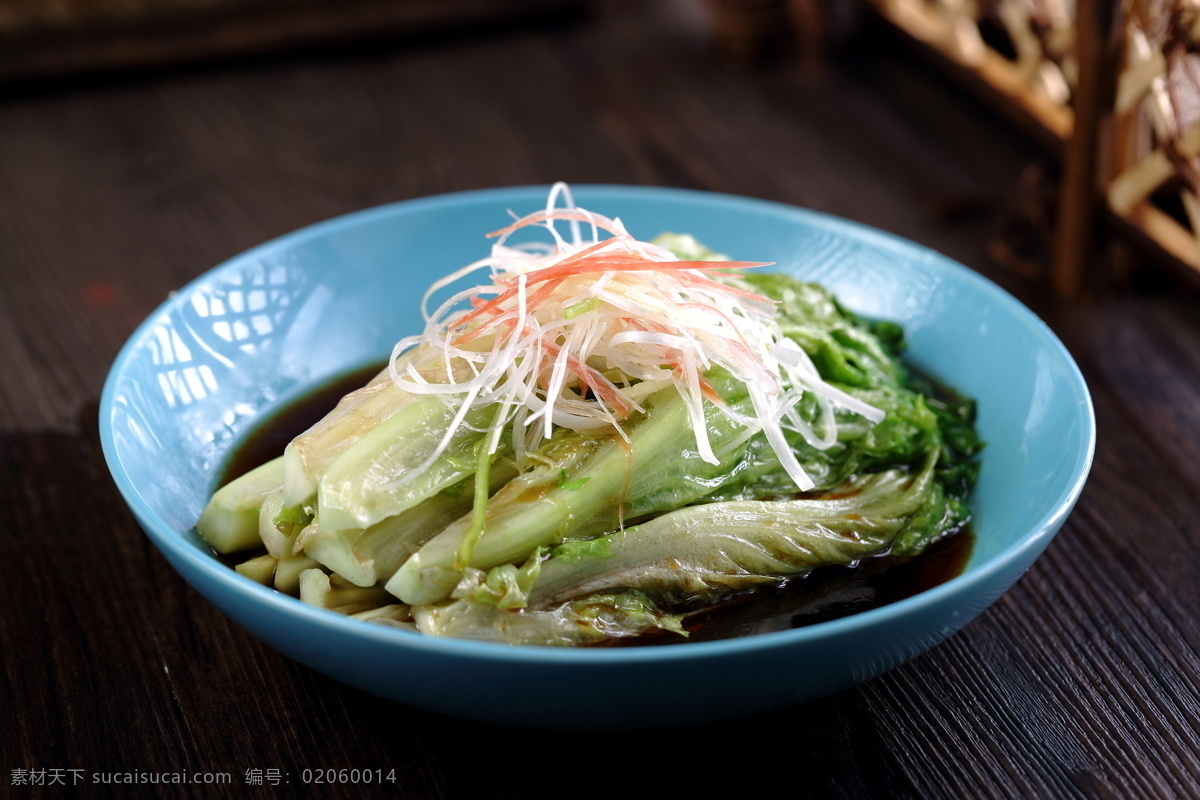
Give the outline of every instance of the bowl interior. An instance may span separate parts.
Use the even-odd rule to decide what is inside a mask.
[[[524,214],[545,204],[546,188],[532,187],[450,195],[370,210],[313,226],[245,253],[211,271],[177,293],[137,330],[114,365],[101,406],[102,438],[114,477],[134,512],[159,547],[190,563],[213,560],[192,529],[230,449],[265,416],[318,382],[384,358],[396,340],[421,328],[420,299],[431,281],[487,253],[485,233],[506,224],[508,209]],[[913,363],[979,401],[979,429],[988,443],[974,500],[976,545],[963,580],[1024,548],[1042,547],[1075,501],[1090,463],[1095,428],[1086,388],[1070,356],[1043,324],[1011,297],[972,272],[932,252],[854,224],[772,203],[676,190],[584,186],[575,190],[580,205],[623,219],[633,234],[647,239],[664,230],[687,232],[734,258],[777,262],[775,267],[827,285],[855,312],[904,324]],[[228,582],[246,580],[227,569]]]

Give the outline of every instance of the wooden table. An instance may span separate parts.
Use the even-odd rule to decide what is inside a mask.
[[[33,774],[100,796],[112,788],[84,785],[95,772],[228,772],[227,795],[478,797],[714,791],[724,775],[755,796],[1164,798],[1200,796],[1200,514],[1200,316],[1194,296],[1149,284],[1126,296],[1068,307],[987,262],[984,244],[995,220],[987,214],[951,223],[930,211],[977,197],[1003,207],[1031,153],[983,112],[898,53],[877,46],[849,50],[816,76],[785,67],[759,75],[727,71],[709,49],[698,4],[611,2],[582,24],[548,29],[504,30],[356,54],[287,59],[145,77],[6,91],[0,102],[0,546],[4,565],[0,643],[0,796],[67,796],[64,790],[13,785]],[[1044,557],[1009,594],[944,645],[883,677],[807,706],[711,727],[632,734],[547,734],[465,723],[389,704],[320,676],[259,645],[188,588],[147,542],[110,480],[97,443],[97,399],[109,364],[132,329],[175,288],[231,255],[300,226],[375,204],[447,191],[558,180],[695,187],[794,203],[860,220],[934,247],[998,281],[1046,318],[1078,360],[1093,392],[1101,432],[1095,467],[1078,507]],[[299,772],[307,768],[394,769],[395,785],[304,787]],[[189,784],[167,796],[214,797],[213,789]],[[655,786],[630,779],[648,766]]]

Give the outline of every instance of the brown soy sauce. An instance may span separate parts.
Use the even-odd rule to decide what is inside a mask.
[[[281,455],[290,441],[307,430],[329,413],[343,396],[364,386],[385,367],[386,362],[364,367],[334,378],[299,397],[270,416],[234,449],[219,482],[220,486]]]
[[[976,536],[969,525],[935,543],[917,558],[883,556],[865,559],[854,567],[829,566],[777,586],[742,593],[710,609],[688,616],[684,625],[691,635],[686,639],[670,633],[651,634],[631,639],[617,639],[604,646],[664,645],[744,637],[816,624],[891,604],[940,585],[961,574],[970,558]],[[289,442],[324,417],[344,395],[367,384],[383,368],[382,364],[363,368],[333,379],[294,401],[266,420],[233,452],[222,477],[221,485],[280,455]]]

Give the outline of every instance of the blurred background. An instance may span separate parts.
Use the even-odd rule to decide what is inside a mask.
[[[18,768],[233,769],[243,790],[250,770],[302,766],[300,754],[320,752],[323,766],[401,768],[406,796],[532,796],[583,783],[596,792],[623,791],[628,774],[612,760],[647,761],[678,790],[713,790],[703,752],[718,741],[724,766],[761,789],[833,797],[1200,797],[1200,569],[1200,468],[1199,93],[1197,0],[187,0],[0,0],[0,549],[10,570],[2,584],[0,709],[0,785],[12,788]],[[1095,400],[1101,440],[1088,489],[1057,540],[1022,581],[981,618],[929,654],[864,685],[797,710],[726,725],[610,744],[463,724],[379,701],[317,675],[258,644],[190,591],[146,541],[110,481],[97,440],[98,396],[123,341],[173,290],[241,251],[308,224],[366,207],[444,192],[558,181],[686,187],[777,200],[857,220],[932,247],[986,275],[1041,315],[1078,360]],[[532,784],[512,778],[532,749],[575,756],[542,765]],[[326,796],[366,796],[362,787],[339,787]],[[463,756],[464,735],[488,744]]]
[[[0,0],[0,89],[11,95],[74,86],[143,81],[196,71],[304,61],[358,58],[466,47],[483,54],[499,39],[552,38],[588,42],[574,60],[577,76],[593,89],[621,79],[613,59],[639,58],[644,79],[670,81],[670,72],[789,75],[798,90],[821,91],[830,72],[856,68],[867,82],[885,82],[862,72],[921,61],[920,80],[938,81],[940,90],[986,108],[1031,152],[1004,198],[939,195],[931,212],[950,222],[974,215],[989,215],[998,230],[988,243],[990,259],[1029,279],[1043,272],[1060,296],[1078,296],[1089,288],[1124,286],[1146,259],[1194,281],[1200,258],[1197,245],[1200,133],[1191,129],[1200,116],[1200,69],[1192,52],[1200,35],[1200,13],[1192,0],[842,0],[662,0],[621,4],[584,0]],[[529,103],[555,87],[546,62],[478,71],[474,77],[431,76],[417,92],[489,91],[493,99],[521,96]],[[410,117],[427,113],[421,96],[401,83],[383,88]],[[954,119],[917,118],[926,111],[913,105],[908,122],[926,139]],[[307,97],[311,125],[333,110],[333,101],[314,88]],[[416,76],[423,68],[418,54],[405,66],[378,75]],[[645,173],[640,181],[698,184],[703,180]],[[1099,233],[1112,234],[1119,246],[1096,259]],[[546,93],[547,113],[563,101]],[[794,98],[816,111],[816,96]],[[301,96],[278,86],[273,97]],[[497,182],[482,174],[471,186]],[[462,107],[479,101],[464,92]],[[878,87],[893,98],[916,99]],[[372,123],[387,126],[379,112]],[[619,30],[643,34],[627,39]]]

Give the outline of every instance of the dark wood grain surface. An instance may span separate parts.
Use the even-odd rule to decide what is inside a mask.
[[[740,796],[1157,799],[1200,796],[1200,503],[1200,315],[1195,297],[1152,280],[1123,296],[1062,305],[1034,286],[990,265],[986,243],[1018,201],[1020,176],[1034,153],[980,109],[879,40],[858,43],[812,74],[787,65],[754,75],[726,71],[709,46],[699,3],[602,4],[592,19],[568,27],[511,29],[358,53],[234,65],[133,79],[10,90],[0,100],[0,599],[0,797],[115,795],[111,787],[14,786],[20,770],[41,770],[44,782],[105,771],[217,771],[231,774],[229,787],[177,786],[163,796],[509,797],[719,793],[728,779]],[[173,289],[241,250],[314,221],[376,204],[441,192],[558,180],[695,187],[789,202],[860,220],[936,248],[994,278],[1044,317],[1078,360],[1094,394],[1100,434],[1093,475],[1074,514],[1045,555],[1012,591],[968,627],[925,656],[850,691],[804,706],[733,723],[649,733],[550,734],[459,722],[375,699],[311,672],[257,643],[186,586],[145,539],[108,476],[97,442],[97,402],[106,370],[131,330]],[[381,787],[300,785],[301,768],[395,769],[396,783]],[[292,782],[278,787],[246,785],[247,770],[286,770]]]

